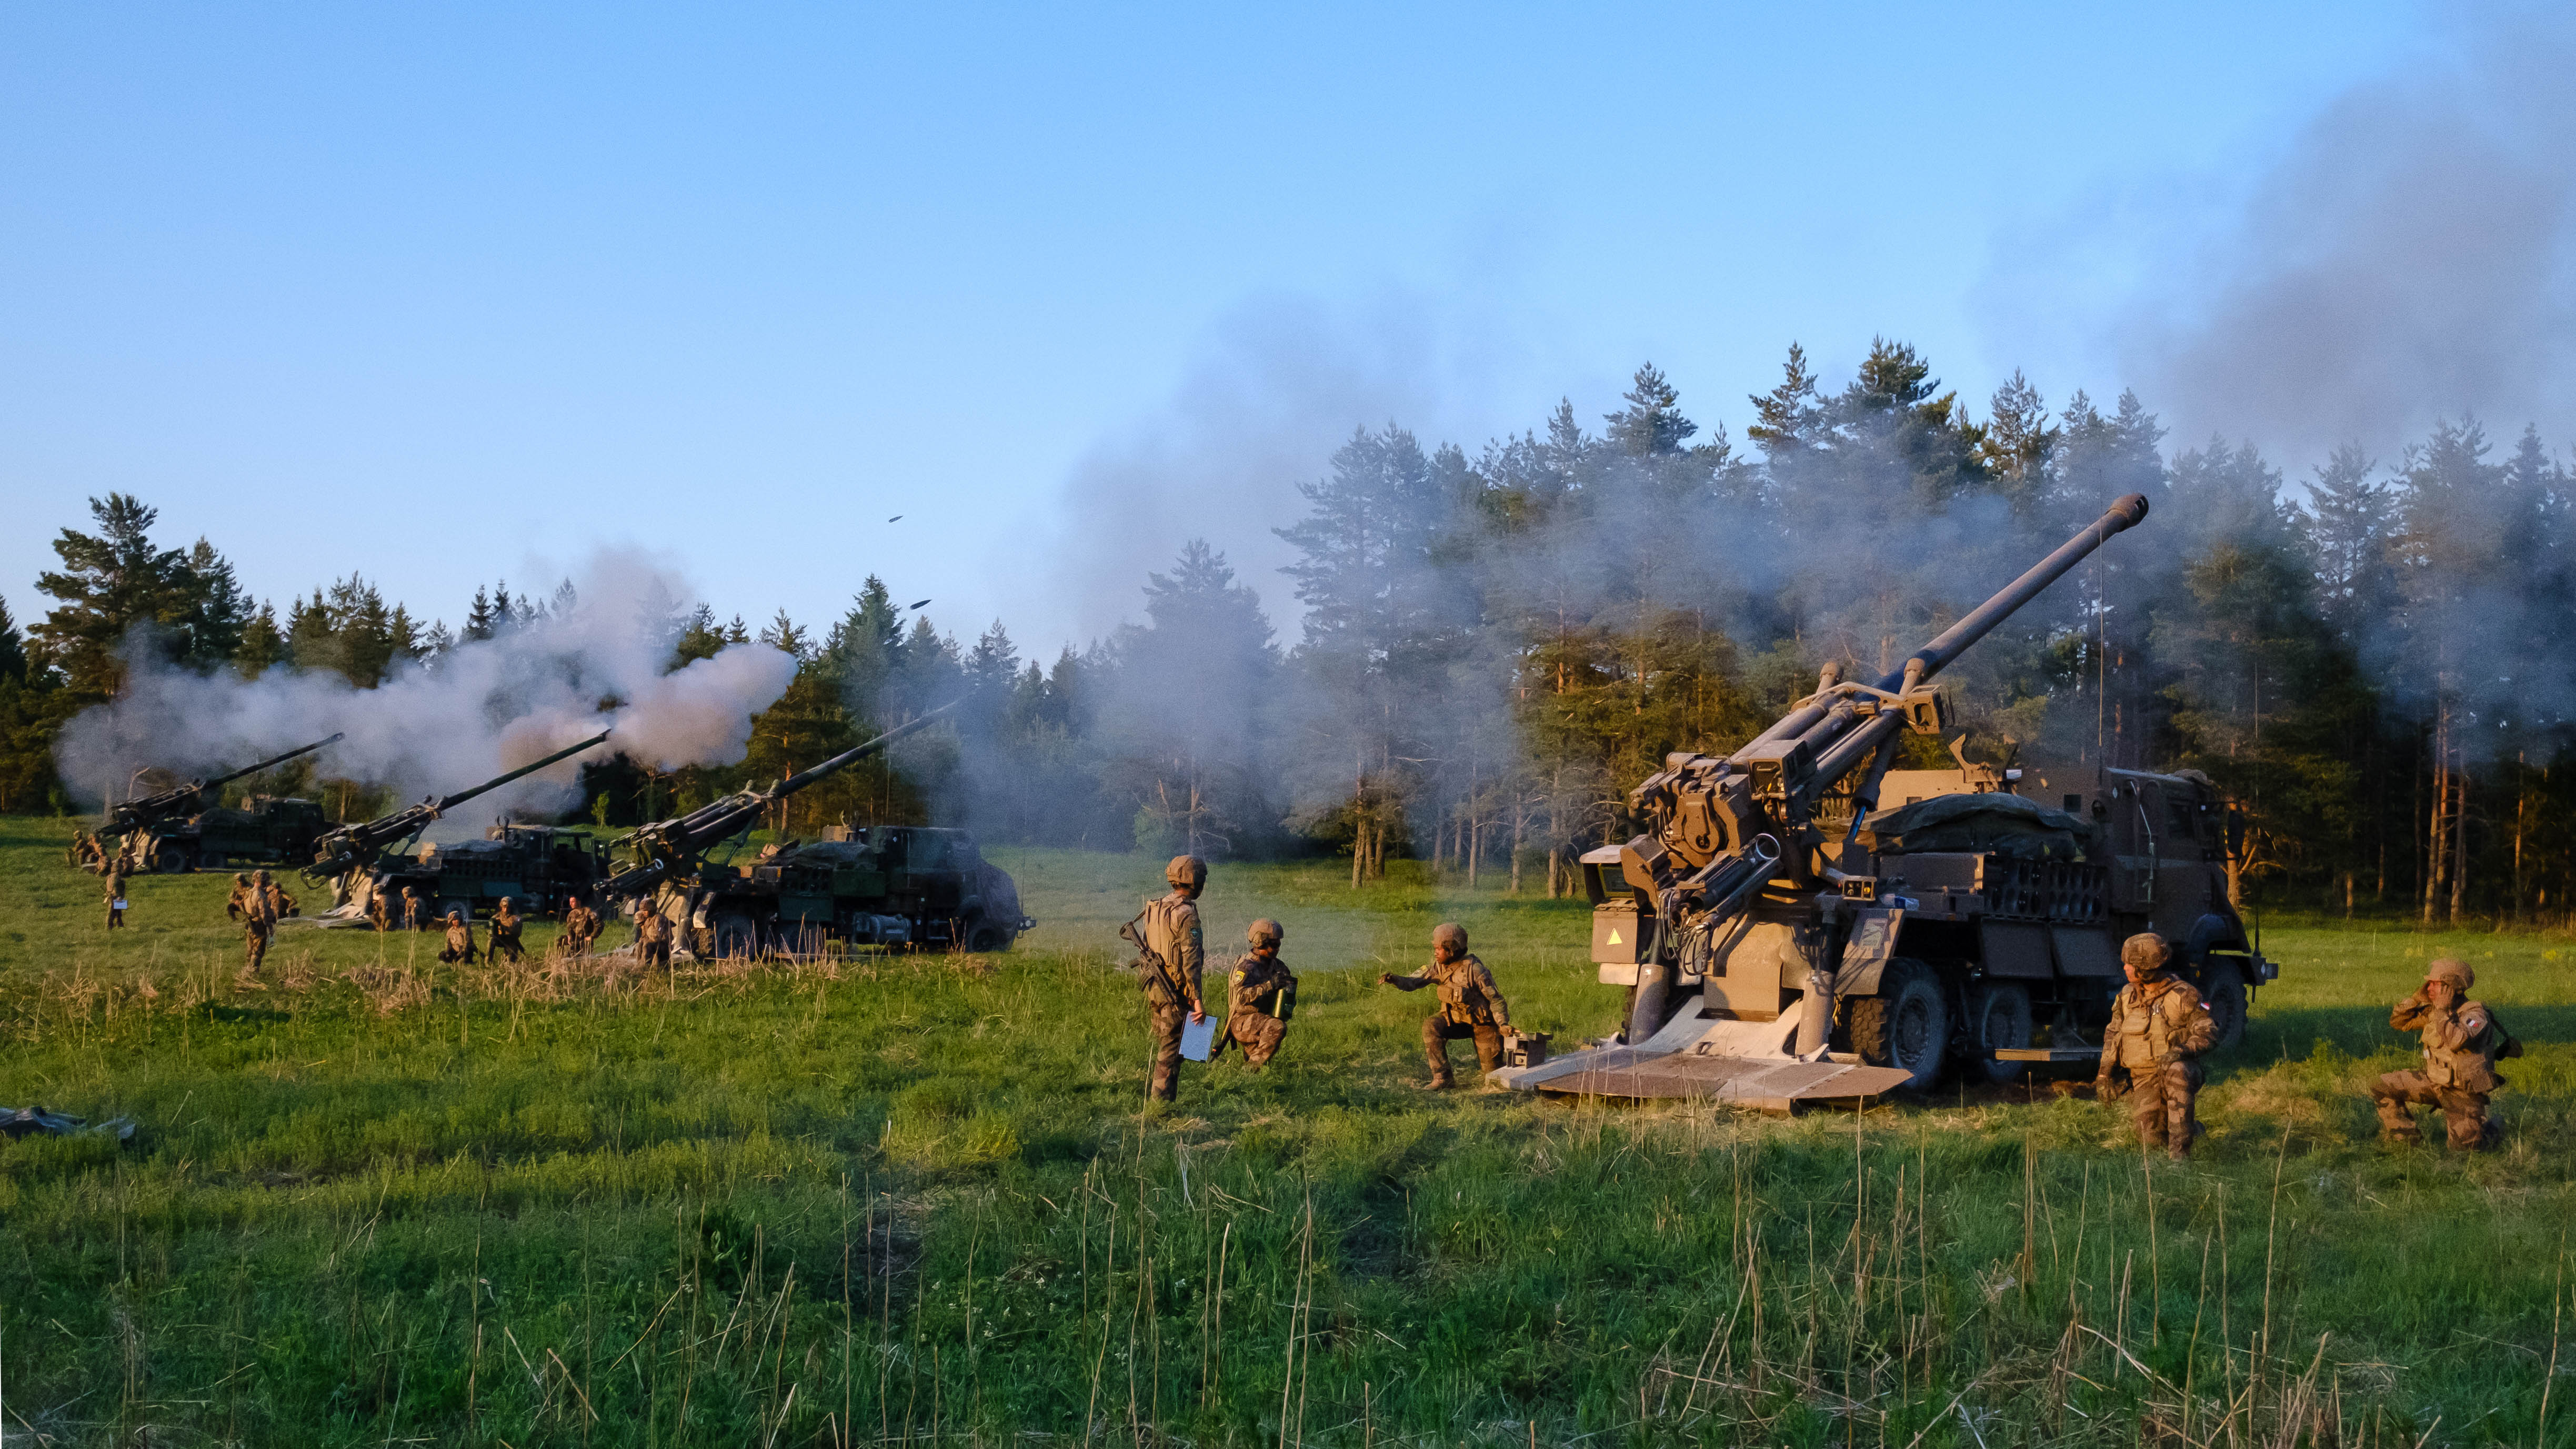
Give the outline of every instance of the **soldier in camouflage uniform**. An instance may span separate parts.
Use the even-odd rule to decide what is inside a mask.
[[[1175,1101],[1183,1024],[1206,1019],[1200,988],[1204,957],[1201,921],[1196,903],[1209,874],[1204,861],[1192,855],[1174,856],[1164,872],[1171,891],[1146,902],[1142,911],[1121,932],[1139,947],[1138,978],[1147,999],[1153,1052],[1148,1091],[1149,1100]]]
[[[513,898],[503,897],[490,923],[489,958],[497,962],[506,954],[508,961],[517,965],[523,958],[521,935],[524,920],[513,912]]]
[[[401,889],[401,914],[402,930],[418,932],[427,929],[423,902],[417,897],[414,887],[406,886]]]
[[[295,898],[287,893],[272,878],[265,869],[254,873],[254,883],[266,896],[275,919],[280,920],[300,914],[300,908]]]
[[[567,897],[563,918],[563,928],[558,940],[558,949],[568,957],[587,955],[591,939],[597,934],[598,926],[597,916],[575,897]]]
[[[478,960],[472,924],[461,911],[451,910],[445,918],[445,943],[437,958],[440,962],[471,964]]]
[[[2148,932],[2131,937],[2122,948],[2122,961],[2128,984],[2116,995],[2104,1038],[2096,1084],[2098,1098],[2109,1102],[2125,1091],[2132,1097],[2133,1116],[2142,1150],[2163,1146],[2173,1160],[2186,1160],[2201,1129],[2195,1116],[2196,1096],[2206,1076],[2197,1060],[2216,1040],[2216,1021],[2194,987],[2169,971],[2171,947],[2160,934]]]
[[[1433,963],[1423,974],[1406,978],[1382,972],[1380,982],[1407,992],[1435,986],[1440,1008],[1423,1022],[1422,1035],[1425,1057],[1432,1075],[1425,1088],[1439,1091],[1452,1085],[1446,1042],[1471,1037],[1475,1043],[1480,1072],[1489,1073],[1500,1066],[1502,1057],[1501,1029],[1510,1026],[1509,1006],[1484,963],[1469,952],[1466,929],[1454,923],[1442,923],[1433,932]]]
[[[658,968],[667,972],[671,969],[674,931],[672,923],[650,899],[639,902],[636,908],[635,940],[638,959],[645,968]]]
[[[391,905],[388,897],[380,887],[368,891],[367,916],[374,929],[380,934],[389,932],[392,928]]]
[[[243,919],[246,900],[250,892],[250,876],[246,873],[236,873],[226,904],[228,918],[236,923]]]
[[[2489,1110],[2489,1096],[2505,1084],[2493,1069],[2498,1058],[2519,1056],[2522,1049],[2488,1007],[2466,996],[2475,981],[2472,969],[2460,960],[2442,959],[2431,963],[2424,986],[2393,1008],[2390,1025],[2400,1031],[2419,1031],[2425,1063],[2421,1069],[2386,1073],[2370,1088],[2385,1140],[2409,1145],[2421,1140],[2414,1109],[2418,1104],[2437,1106],[2443,1114],[2450,1148],[2468,1152],[2495,1145],[2501,1138],[2501,1123]]]
[[[1229,1041],[1241,1047],[1247,1066],[1257,1070],[1275,1055],[1283,1041],[1297,981],[1277,955],[1285,933],[1277,922],[1265,918],[1253,922],[1246,935],[1251,950],[1237,960],[1230,975],[1227,1026],[1215,1049],[1221,1053]]]
[[[105,927],[110,931],[124,927],[124,913],[126,906],[127,873],[121,860],[106,873],[104,884]]]
[[[243,917],[246,933],[245,965],[237,977],[236,986],[250,989],[267,990],[266,985],[259,978],[259,973],[273,938],[278,918],[273,901],[266,891],[254,887],[243,899]]]

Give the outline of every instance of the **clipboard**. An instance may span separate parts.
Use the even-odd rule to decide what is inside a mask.
[[[1180,1054],[1186,1060],[1204,1062],[1209,1060],[1218,1024],[1217,1016],[1212,1012],[1201,1020],[1194,1022],[1184,1021],[1180,1039]]]

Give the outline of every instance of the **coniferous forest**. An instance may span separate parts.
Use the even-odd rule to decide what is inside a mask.
[[[1882,671],[2129,491],[2151,498],[2150,522],[2101,551],[1947,672],[1972,759],[2066,768],[2199,768],[2243,801],[2253,822],[2244,888],[2273,906],[2444,922],[2569,922],[2576,874],[2569,639],[2576,638],[2576,500],[2561,456],[2531,428],[2506,438],[2474,418],[2447,420],[2389,457],[2351,446],[2292,478],[2247,441],[2174,439],[2135,395],[2047,401],[2017,375],[1976,412],[1907,345],[1879,342],[1846,386],[1825,389],[1797,347],[1736,438],[1695,422],[1657,368],[1641,367],[1619,410],[1589,421],[1563,403],[1537,427],[1469,449],[1387,426],[1356,429],[1301,488],[1286,579],[1244,578],[1203,541],[1175,539],[1171,565],[1140,580],[1138,622],[1051,660],[1023,658],[1005,625],[947,634],[868,577],[840,619],[751,623],[678,598],[637,623],[664,634],[672,667],[754,639],[795,656],[793,684],[757,719],[740,765],[662,773],[624,758],[585,771],[583,818],[628,825],[812,763],[901,716],[962,695],[966,703],[933,747],[846,772],[793,799],[777,828],[924,819],[970,826],[989,841],[1258,857],[1339,852],[1360,882],[1407,855],[1479,884],[1555,895],[1573,890],[1573,853],[1628,831],[1623,795],[1671,751],[1726,751],[1807,691],[1827,661]],[[528,593],[495,580],[445,623],[457,601],[387,601],[355,557],[346,576],[274,599],[239,578],[213,538],[173,547],[146,501],[112,494],[63,527],[33,608],[0,606],[0,811],[53,814],[96,803],[59,776],[56,745],[67,720],[114,697],[138,661],[211,673],[329,672],[364,690],[575,605],[572,584]],[[312,777],[287,782],[353,818],[384,803],[382,782]],[[1913,740],[1918,766],[1946,761],[1939,742]]]

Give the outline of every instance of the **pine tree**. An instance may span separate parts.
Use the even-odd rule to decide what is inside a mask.
[[[1606,437],[1613,446],[1633,457],[1671,456],[1681,453],[1687,440],[1698,432],[1697,425],[1681,414],[1678,408],[1679,394],[1652,363],[1640,366],[1627,393],[1623,395],[1629,407],[1606,415]]]
[[[186,658],[190,643],[187,627],[200,606],[201,587],[181,550],[157,548],[148,536],[158,512],[128,494],[112,493],[89,501],[97,534],[63,529],[52,546],[65,568],[39,575],[38,590],[61,602],[31,631],[49,662],[61,670],[75,699],[105,699],[121,688],[125,666],[117,656],[138,624],[151,630],[149,648],[163,661]]]
[[[249,614],[249,600],[240,588],[234,567],[201,535],[190,551],[188,566],[198,596],[187,623],[186,659],[201,668],[214,668],[229,660],[237,652]]]
[[[460,634],[461,641],[482,641],[494,638],[500,619],[496,617],[493,604],[485,589],[479,584]]]
[[[1758,421],[1747,427],[1747,436],[1775,459],[1809,444],[1822,422],[1815,376],[1809,368],[1802,346],[1793,342],[1789,349],[1782,382],[1769,394],[1751,397]]]
[[[2381,625],[2394,601],[2388,558],[2395,510],[2389,488],[2370,479],[2377,465],[2356,443],[2347,443],[2334,450],[2309,487],[2306,529],[2323,617],[2347,645],[2360,643],[2363,633]]]
[[[783,651],[802,663],[814,659],[816,651],[805,629],[795,623],[782,607],[769,625],[765,626],[758,637],[758,642]]]
[[[29,666],[23,640],[15,620],[8,609],[5,598],[0,596],[0,680],[24,682],[28,676]]]
[[[291,651],[285,635],[280,629],[273,604],[263,601],[245,624],[231,662],[234,669],[245,678],[257,678],[271,668],[289,659]]]

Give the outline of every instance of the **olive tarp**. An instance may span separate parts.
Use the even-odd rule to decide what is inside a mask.
[[[2015,860],[2076,861],[2086,857],[2092,834],[2088,821],[2010,793],[1991,792],[1940,796],[1876,812],[1865,819],[1862,843],[1878,855],[1941,852],[1991,853]]]

